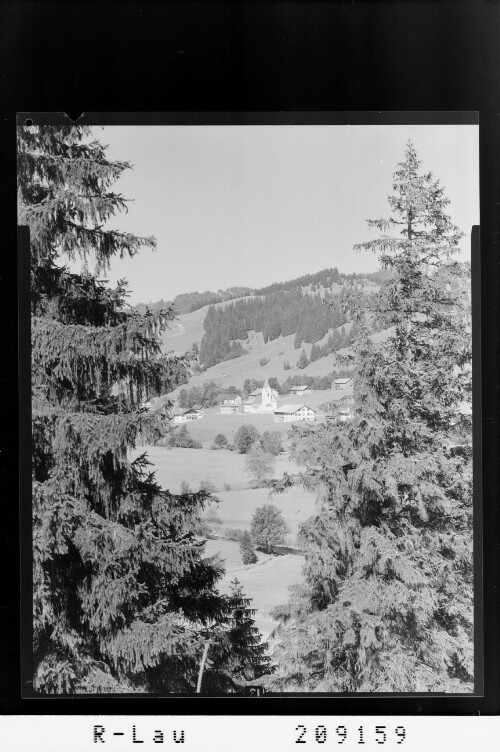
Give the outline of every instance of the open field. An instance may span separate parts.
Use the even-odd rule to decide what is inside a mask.
[[[221,500],[216,513],[222,520],[221,531],[226,527],[250,530],[251,521],[257,507],[267,504],[271,504],[279,508],[288,524],[290,531],[286,538],[286,544],[295,545],[299,525],[315,513],[316,507],[314,495],[302,489],[292,489],[283,494],[269,496],[268,490],[263,488],[235,490],[216,494]]]
[[[192,491],[199,490],[200,480],[209,480],[215,485],[220,503],[216,512],[222,520],[221,529],[228,527],[249,530],[252,517],[257,507],[270,502],[281,510],[290,528],[290,533],[287,537],[287,543],[294,544],[299,524],[315,513],[315,500],[313,494],[298,487],[291,489],[283,494],[275,495],[270,499],[268,490],[264,488],[250,488],[248,476],[245,469],[245,455],[222,450],[218,451],[175,448],[170,450],[163,447],[147,447],[137,448],[134,456],[146,450],[149,460],[153,463],[157,479],[162,487],[174,493],[179,493],[182,481],[187,480]],[[297,466],[284,455],[280,455],[277,459],[274,477],[281,477],[285,471],[292,473],[297,472]],[[231,491],[223,491],[224,483],[230,483]]]
[[[220,502],[217,506],[217,514],[222,521],[217,531],[222,535],[225,528],[250,529],[252,517],[257,507],[270,503],[280,508],[291,530],[286,537],[286,544],[295,545],[299,524],[315,513],[316,508],[314,495],[299,488],[291,489],[285,493],[269,498],[269,491],[264,488],[250,488],[245,468],[245,455],[224,450],[194,449],[175,448],[170,450],[163,447],[147,446],[136,449],[133,457],[145,450],[156,471],[157,479],[162,487],[175,493],[179,492],[182,481],[187,480],[194,492],[199,488],[200,480],[209,480],[215,485]],[[268,613],[274,606],[288,602],[289,586],[301,583],[304,560],[302,556],[289,554],[278,556],[257,552],[258,562],[253,565],[243,565],[240,558],[239,543],[234,540],[207,540],[205,551],[208,556],[218,553],[223,560],[226,571],[218,586],[221,592],[229,592],[230,582],[236,577],[241,582],[246,596],[252,599],[252,608],[256,609],[255,619],[257,627],[266,638],[276,625]],[[284,454],[277,457],[275,477],[279,477],[286,471],[293,473],[297,471],[297,465]],[[231,483],[231,491],[222,491],[225,482]]]
[[[135,457],[146,450],[149,459],[153,464],[157,473],[157,478],[161,485],[174,493],[179,492],[182,481],[186,480],[190,482],[193,490],[197,490],[200,480],[209,480],[214,484],[218,492],[223,490],[224,483],[230,482],[232,489],[247,489],[250,484],[250,478],[245,471],[245,455],[225,450],[193,449],[177,448],[169,449],[165,447],[151,446],[143,446],[136,449],[131,456]],[[275,477],[281,477],[285,471],[290,472],[297,472],[297,465],[283,454],[276,457]]]
[[[298,584],[302,581],[302,570],[304,563],[304,557],[295,555],[271,556],[258,552],[258,562],[253,565],[242,565],[239,551],[239,544],[233,541],[221,540],[208,540],[205,549],[207,555],[218,553],[225,563],[226,572],[218,585],[220,592],[227,593],[230,589],[230,582],[236,577],[242,585],[245,596],[252,599],[251,607],[257,610],[254,618],[257,626],[265,639],[275,627],[277,623],[269,617],[269,613],[272,608],[289,601],[289,587]]]
[[[241,425],[254,425],[261,434],[265,431],[278,431],[285,438],[291,424],[275,423],[273,414],[253,414],[249,413],[221,414],[219,408],[211,408],[204,411],[204,418],[188,423],[188,430],[192,437],[203,443],[204,447],[209,448],[212,444],[216,435],[221,432],[228,438],[229,442],[233,442],[234,435]]]

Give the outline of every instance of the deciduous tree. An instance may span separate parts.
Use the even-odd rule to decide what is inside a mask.
[[[246,469],[252,478],[254,483],[257,487],[263,485],[264,481],[272,476],[276,460],[274,455],[263,450],[260,442],[255,442],[247,453],[245,463]]]
[[[256,427],[251,424],[243,424],[236,432],[234,438],[234,443],[240,453],[245,454],[247,453],[255,442],[259,441],[260,435]]]
[[[251,536],[257,545],[263,546],[270,554],[273,545],[278,545],[284,543],[285,539],[285,535],[289,532],[289,527],[279,508],[271,504],[266,504],[257,508],[253,516],[251,526]]]

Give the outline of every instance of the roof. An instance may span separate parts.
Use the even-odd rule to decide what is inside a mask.
[[[255,388],[250,394],[250,396],[260,396],[262,393],[262,388]]]
[[[198,413],[201,411],[193,408],[191,408],[186,410],[181,414],[185,415],[193,413]]]
[[[303,408],[311,410],[315,412],[313,409],[305,405],[297,405],[285,404],[278,408],[274,412],[276,413],[293,414]]]
[[[228,400],[233,400],[237,399],[239,395],[231,393],[219,393],[218,395],[218,399],[219,401]]]
[[[306,385],[300,385],[298,386],[292,386],[290,389],[290,391],[297,391],[301,390],[310,389],[310,387]]]
[[[347,383],[352,380],[352,377],[345,377],[347,378],[342,378],[334,379],[334,382],[332,383],[339,384],[343,384]]]

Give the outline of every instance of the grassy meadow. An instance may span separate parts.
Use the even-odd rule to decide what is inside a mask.
[[[251,423],[262,433],[266,430],[279,430],[285,440],[290,424],[275,424],[272,414],[223,415],[215,409],[206,411],[204,418],[187,426],[191,436],[204,443],[202,449],[169,448],[154,446],[137,447],[131,458],[145,451],[156,472],[157,479],[163,488],[178,494],[183,481],[187,481],[192,491],[198,490],[202,481],[209,481],[215,486],[218,499],[217,514],[222,523],[213,531],[222,536],[226,528],[249,530],[255,510],[261,505],[271,503],[280,509],[290,529],[285,541],[289,545],[295,545],[299,525],[314,513],[316,508],[314,495],[298,487],[270,498],[268,489],[252,487],[245,465],[245,455],[225,450],[216,451],[209,449],[217,433],[223,432],[231,442],[239,425]],[[245,595],[252,599],[252,607],[256,609],[256,623],[263,635],[267,636],[276,625],[268,614],[274,606],[288,601],[289,587],[301,582],[304,557],[299,555],[268,555],[257,551],[258,563],[244,566],[241,561],[238,542],[224,539],[209,539],[206,544],[206,555],[218,554],[224,563],[225,574],[219,585],[221,592],[228,592],[230,582],[236,577],[242,583]],[[276,458],[274,477],[281,477],[284,472],[297,473],[298,467],[285,451]],[[224,490],[224,484],[230,484],[230,490]]]
[[[229,593],[231,581],[237,578],[242,585],[245,595],[252,599],[251,607],[256,610],[254,618],[257,626],[265,639],[278,624],[270,617],[270,612],[274,606],[286,603],[289,598],[290,592],[289,588],[301,583],[304,557],[296,555],[271,556],[257,551],[258,560],[256,564],[250,565],[242,565],[239,553],[239,545],[236,541],[224,540],[208,540],[205,549],[207,555],[219,554],[225,563],[226,571],[219,583],[220,592]]]

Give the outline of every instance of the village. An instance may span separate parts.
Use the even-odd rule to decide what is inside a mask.
[[[248,472],[247,455],[235,449],[235,440],[242,429],[250,429],[256,437],[271,434],[280,437],[281,448],[274,460],[273,475],[277,478],[296,473],[299,468],[289,451],[289,432],[293,425],[310,425],[314,423],[345,423],[353,416],[352,377],[333,378],[328,389],[314,389],[305,384],[290,386],[289,391],[280,393],[269,384],[274,382],[266,374],[262,386],[249,391],[221,385],[214,404],[207,406],[196,403],[187,408],[180,407],[179,390],[168,396],[174,406],[167,411],[171,428],[164,445],[138,447],[131,457],[146,451],[159,482],[173,493],[209,488],[216,499],[206,514],[205,549],[207,555],[217,555],[223,561],[225,572],[220,584],[221,590],[229,592],[231,580],[236,576],[253,602],[256,624],[266,639],[277,624],[270,615],[274,606],[287,600],[288,588],[301,583],[304,552],[297,545],[297,535],[301,524],[316,511],[315,494],[302,488],[293,488],[285,494],[270,497],[268,488],[255,486]],[[280,511],[288,527],[282,546],[275,547],[273,553],[256,550],[257,562],[245,565],[241,559],[239,537],[251,529],[252,520],[258,508],[270,503]],[[168,443],[168,436],[174,436],[181,430],[188,433],[191,448]],[[163,409],[161,399],[154,398],[142,404],[145,411]],[[216,436],[225,438],[223,446],[216,452]]]
[[[313,393],[313,389],[306,385],[292,386],[288,396],[296,402],[288,402],[278,405],[279,396],[278,391],[270,386],[266,375],[263,387],[254,389],[245,400],[240,395],[227,392],[220,393],[217,408],[221,415],[264,414],[273,415],[274,423],[287,423],[304,421],[311,422],[320,419],[346,421],[352,416],[353,402],[348,396],[352,382],[352,377],[337,378],[332,381],[332,387],[339,399],[339,404],[334,411],[323,414],[313,407],[297,401]],[[172,417],[173,423],[186,423],[204,418],[204,409],[200,404],[184,410],[175,410]]]

